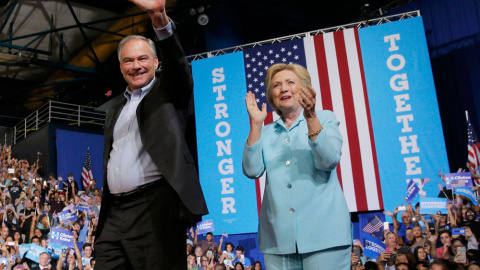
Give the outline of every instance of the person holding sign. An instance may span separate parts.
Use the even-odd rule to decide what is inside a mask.
[[[276,121],[263,127],[263,123],[267,115],[267,105],[263,104],[260,111],[253,93],[248,92],[245,101],[250,120],[250,130],[243,154],[243,171],[246,176],[253,179],[267,173],[259,224],[259,250],[264,253],[266,269],[350,269],[350,246],[352,242],[349,211],[337,177],[336,166],[340,162],[341,150],[343,140],[338,128],[339,122],[330,110],[315,111],[316,98],[308,71],[302,66],[295,64],[275,64],[268,69],[266,76],[267,99],[269,104],[281,118]]]
[[[104,162],[104,192],[96,234],[95,249],[97,257],[96,268],[104,270],[113,269],[186,269],[185,250],[185,231],[191,218],[209,213],[207,208],[198,178],[194,160],[189,150],[185,134],[189,106],[193,90],[193,82],[190,68],[179,42],[175,25],[167,16],[165,0],[130,0],[149,15],[158,41],[156,42],[141,36],[127,36],[119,43],[118,52],[121,72],[128,86],[124,93],[125,98],[119,99],[107,113],[105,125]],[[154,76],[159,65],[159,57],[162,63],[162,71],[158,79]]]

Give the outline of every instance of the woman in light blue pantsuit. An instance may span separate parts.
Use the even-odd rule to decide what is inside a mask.
[[[315,111],[315,93],[311,86],[310,77],[306,69],[299,65],[275,64],[266,73],[267,98],[270,105],[280,116],[278,120],[263,127],[267,112],[265,103],[259,110],[253,93],[247,93],[246,104],[250,120],[250,132],[244,149],[243,160],[243,171],[248,178],[258,178],[266,172],[266,182],[259,223],[259,248],[264,254],[267,269],[342,269],[346,270],[350,268],[351,225],[349,211],[336,174],[336,167],[340,160],[342,141],[342,137],[338,129],[339,122],[331,111]]]

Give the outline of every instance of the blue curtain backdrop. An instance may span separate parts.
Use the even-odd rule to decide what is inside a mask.
[[[90,148],[90,152],[92,169],[94,179],[97,181],[96,186],[97,188],[101,189],[103,185],[103,135],[69,131],[57,129],[56,134],[57,164],[57,176],[61,175],[64,180],[67,180],[68,173],[73,173],[74,179],[77,183],[80,190],[83,190],[81,179],[82,170],[87,148]]]

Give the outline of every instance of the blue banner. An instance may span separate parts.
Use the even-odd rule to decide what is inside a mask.
[[[91,207],[87,206],[75,206],[75,210],[82,212],[86,212],[88,216],[88,214],[91,210]]]
[[[380,254],[386,251],[386,247],[384,243],[380,240],[369,235],[365,234],[364,237],[364,250],[363,254],[365,257],[372,258],[376,258],[380,256]]]
[[[20,245],[18,246],[19,250],[19,254],[21,258],[22,257],[23,259],[23,257],[28,250],[30,249],[31,245],[32,244],[23,244],[25,245]]]
[[[59,258],[59,254],[61,253],[65,253],[68,248],[73,248],[74,243],[73,238],[73,232],[67,230],[55,228],[53,228],[51,233],[50,234],[50,240],[47,247],[49,252],[51,253],[52,258],[57,259]]]
[[[420,212],[422,215],[427,214],[435,214],[439,211],[443,214],[447,214],[447,199],[445,198],[420,198]]]
[[[465,235],[465,228],[452,228],[452,235]]]
[[[445,174],[444,176],[447,190],[453,190],[458,187],[464,187],[473,188],[473,184],[470,172],[464,172],[462,173],[453,173]]]
[[[439,170],[445,170],[449,168],[433,79],[423,24],[421,16],[415,18],[359,29],[359,34],[373,130],[383,197],[389,199],[384,201],[384,209],[391,211],[404,201],[404,195],[397,190],[405,190],[409,180],[413,179],[417,184],[423,197],[432,197],[438,194],[437,183],[441,183],[440,179],[430,181],[428,184],[423,182],[424,178],[433,178]]]
[[[57,213],[58,218],[60,222],[64,221],[64,223],[68,223],[66,222],[71,221],[73,222],[77,220],[76,211],[72,212],[69,210],[65,210],[67,211],[64,211]]]
[[[475,196],[475,195],[471,189],[467,187],[458,187],[454,190],[454,194],[462,195],[466,197],[474,204],[478,206],[479,204]]]
[[[44,252],[48,252],[48,250],[39,245],[33,244],[31,244],[30,248],[26,254],[26,258],[27,258],[35,262],[39,263],[39,255]]]
[[[192,70],[195,83],[194,92],[199,170],[200,180],[210,214],[203,219],[213,219],[218,232],[226,231],[231,234],[257,232],[258,218],[256,203],[255,181],[245,177],[242,172],[242,159],[243,149],[249,130],[249,118],[243,101],[246,95],[246,88],[243,56],[243,52],[239,52],[192,62]]]
[[[211,219],[207,220],[205,220],[197,223],[196,226],[196,227],[198,230],[198,234],[203,234],[208,232],[212,232],[215,230],[214,227],[213,220]]]
[[[408,184],[407,187],[407,192],[406,190],[407,196],[406,195],[405,200],[408,204],[409,203],[413,200],[420,190],[417,185],[416,185],[412,179],[411,179]]]

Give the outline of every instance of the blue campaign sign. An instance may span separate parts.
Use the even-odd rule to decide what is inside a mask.
[[[445,198],[421,198],[420,201],[420,212],[422,215],[427,214],[435,214],[439,211],[443,214],[447,214],[447,199]]]
[[[465,235],[465,228],[452,228],[452,235]]]
[[[454,194],[462,195],[466,197],[474,204],[478,206],[479,204],[474,193],[471,188],[465,187],[458,187],[454,190]]]
[[[255,181],[244,176],[242,170],[242,161],[243,149],[249,130],[249,120],[244,101],[246,94],[245,72],[242,52],[238,52],[200,60],[192,61],[192,71],[195,83],[194,92],[199,172],[200,180],[210,214],[203,219],[212,219],[218,232],[227,231],[232,234],[248,233],[257,232],[258,218],[256,203],[256,196]]]
[[[196,227],[199,231],[198,230],[198,234],[203,234],[208,232],[212,232],[215,230],[214,227],[213,220],[211,219],[207,220],[205,220],[197,223],[196,226]]]
[[[433,78],[423,24],[421,16],[410,19],[359,29],[359,34],[373,130],[383,197],[385,209],[391,211],[404,201],[404,195],[398,190],[405,190],[409,179],[413,179],[418,185],[422,197],[432,197],[438,194],[437,184],[441,183],[441,179],[425,182],[424,178],[433,178],[439,170],[445,170],[449,168]]]
[[[364,237],[364,250],[363,255],[366,257],[373,258],[377,258],[381,255],[380,254],[386,251],[386,247],[384,243],[382,241],[367,234],[365,234]]]
[[[75,206],[75,210],[82,212],[86,212],[88,214],[91,209],[91,207],[87,206]]]
[[[21,245],[17,246],[19,247],[19,253],[20,257],[22,257],[23,259],[23,257],[28,250],[30,249],[31,245],[32,244],[23,244],[25,245]]]
[[[57,213],[58,218],[60,222],[64,221],[64,223],[69,222],[67,221],[72,221],[72,222],[76,221],[77,217],[76,215],[76,211],[72,212],[69,210],[65,210],[67,211],[64,211]]]
[[[420,190],[417,185],[416,185],[412,179],[411,179],[408,184],[407,187],[407,197],[406,195],[405,200],[408,204],[409,203],[413,200]]]
[[[33,244],[31,244],[30,248],[27,252],[26,254],[26,258],[27,258],[38,263],[39,263],[39,255],[44,252],[48,252],[48,250],[39,245]]]
[[[64,252],[69,248],[74,248],[73,233],[72,231],[57,228],[53,228],[50,234],[50,240],[47,247],[49,251],[51,254],[52,258],[57,259],[58,259],[60,253]]]
[[[465,172],[461,173],[449,173],[444,175],[447,190],[453,190],[458,187],[464,187],[473,188],[473,184],[470,172]]]

